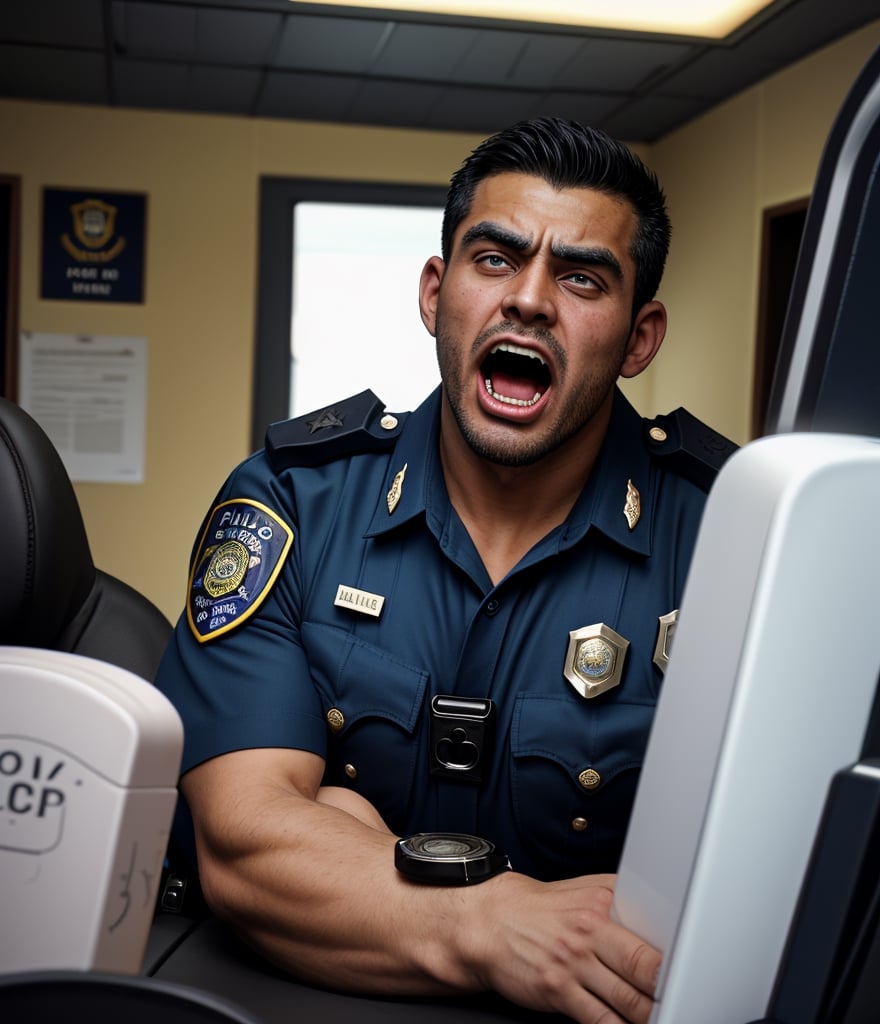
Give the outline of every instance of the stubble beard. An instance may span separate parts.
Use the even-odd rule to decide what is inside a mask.
[[[514,423],[499,421],[497,430],[473,422],[465,410],[465,400],[469,395],[474,381],[465,378],[461,370],[461,360],[456,357],[457,348],[438,309],[435,326],[437,359],[444,391],[458,429],[466,443],[477,456],[494,464],[511,468],[533,465],[561,447],[592,421],[618,379],[624,356],[625,344],[621,346],[621,355],[613,367],[606,371],[592,374],[585,379],[582,387],[569,395],[553,420],[543,432],[528,433]],[[472,352],[480,348],[493,334],[504,333],[540,340],[554,355],[560,382],[564,381],[568,363],[566,354],[552,333],[542,328],[522,329],[508,321],[480,334],[472,346]]]

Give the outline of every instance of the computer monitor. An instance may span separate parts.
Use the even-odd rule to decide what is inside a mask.
[[[744,447],[726,463],[710,493],[682,603],[675,642],[651,734],[618,875],[613,915],[664,953],[651,1024],[747,1024],[768,1018],[782,963],[804,926],[800,916],[809,902],[801,893],[820,823],[835,819],[823,810],[832,779],[866,755],[878,753],[877,688],[880,671],[880,550],[876,524],[880,479],[880,343],[875,297],[880,253],[880,49],[857,77],[826,145],[809,209],[766,420],[769,435]]]
[[[680,612],[675,641],[649,742],[618,874],[613,910],[618,920],[664,953],[651,1024],[749,1024],[766,1012],[832,775],[859,759],[880,669],[880,634],[876,611],[880,594],[880,545],[876,540],[876,510],[880,501],[880,441],[847,435],[794,433],[759,439],[734,454],[720,472],[707,503]]]

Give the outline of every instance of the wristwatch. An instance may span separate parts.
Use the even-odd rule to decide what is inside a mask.
[[[491,842],[475,836],[453,833],[419,833],[398,841],[395,846],[395,866],[404,875],[412,880],[423,883],[448,886],[464,886],[482,882],[512,868],[508,856],[497,851]]]

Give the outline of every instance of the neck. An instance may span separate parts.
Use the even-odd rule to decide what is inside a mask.
[[[578,498],[592,470],[610,418],[611,403],[578,433],[553,452],[531,465],[512,467],[492,463],[475,454],[462,436],[444,398],[441,414],[440,453],[444,476],[451,502],[472,539],[493,583],[499,583],[534,545],[565,520]]]

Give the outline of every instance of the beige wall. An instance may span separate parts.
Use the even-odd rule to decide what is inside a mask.
[[[22,176],[21,329],[144,337],[148,340],[147,446],[144,485],[76,484],[97,564],[145,592],[173,619],[183,604],[187,561],[196,530],[225,473],[249,451],[252,342],[254,337],[258,183],[261,173],[443,184],[478,137],[68,106],[0,101],[0,172]],[[148,192],[148,232],[145,304],[134,305],[39,300],[40,197],[43,185]]]
[[[263,174],[444,184],[477,136],[0,101],[0,172],[22,176],[21,328],[35,331],[144,336],[148,339],[148,439],[144,485],[77,484],[97,564],[147,593],[173,619],[183,603],[187,560],[195,531],[223,476],[248,451],[257,236],[258,179]],[[656,367],[626,389],[645,414],[685,405],[740,442],[748,435],[761,208],[808,193],[830,123],[857,71],[880,40],[880,22],[737,97],[640,154],[656,168],[668,193],[674,225],[673,250],[661,296],[670,308],[671,330]],[[146,301],[141,306],[39,300],[40,197],[43,186],[143,191],[149,193]]]

